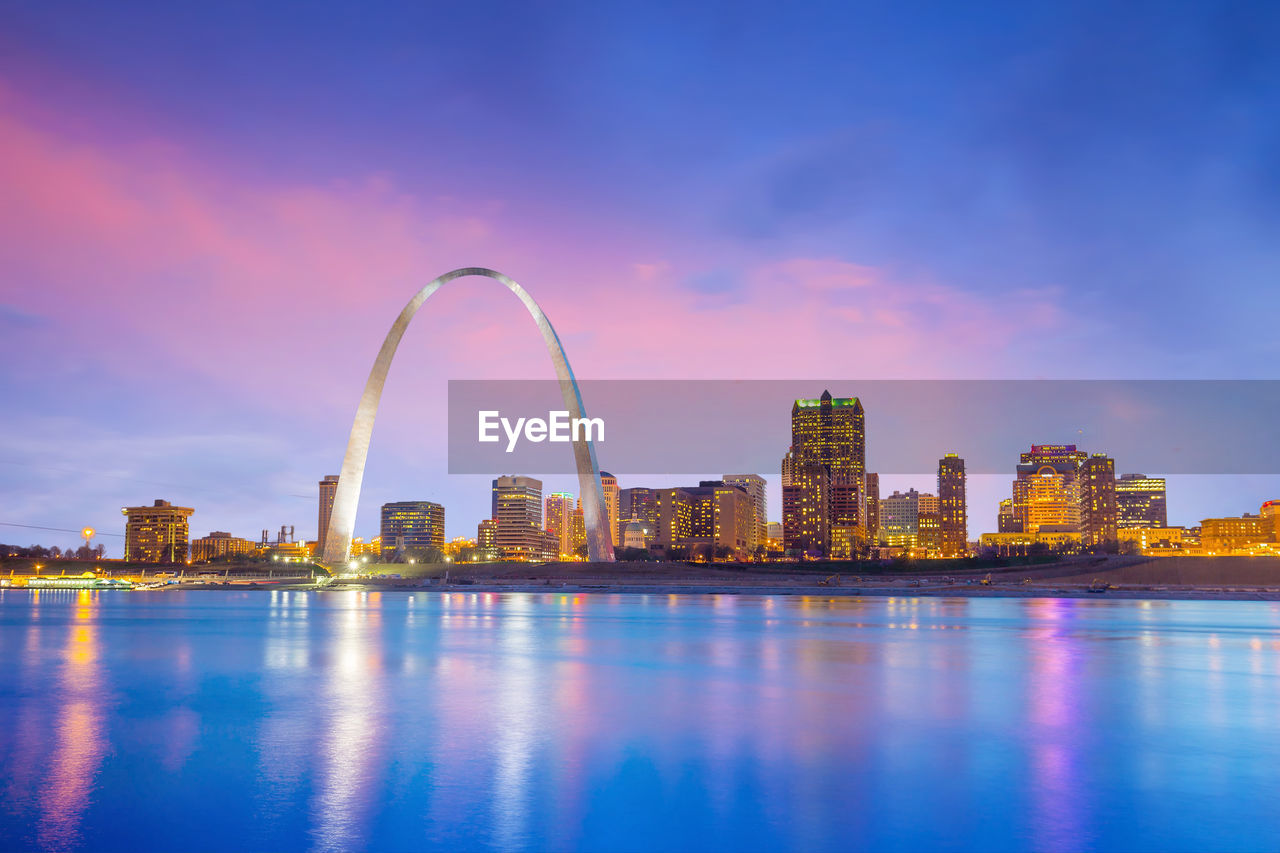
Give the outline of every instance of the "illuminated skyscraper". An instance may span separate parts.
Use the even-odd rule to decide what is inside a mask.
[[[541,560],[544,543],[542,520],[542,482],[535,478],[523,476],[503,476],[496,479],[497,513],[496,545],[502,560]]]
[[[802,550],[838,558],[864,555],[868,544],[865,499],[865,419],[862,404],[857,398],[834,398],[825,390],[818,399],[796,399],[792,409],[792,440],[789,461],[784,460],[784,481],[789,467],[791,485],[784,487],[784,505],[790,503],[793,508],[793,523],[805,525],[805,511],[818,513],[822,522],[785,532],[789,545],[805,541]],[[785,488],[801,490],[787,501]],[[784,506],[784,529],[787,520]]]
[[[937,478],[939,507],[940,549],[943,558],[959,558],[967,555],[967,529],[966,476],[964,462],[957,454],[951,453],[940,459]]]
[[[1082,534],[1082,544],[1087,548],[1114,548],[1118,546],[1116,488],[1114,469],[1114,460],[1104,454],[1093,454],[1081,463],[1078,473],[1078,484],[1080,500],[1080,530]]]
[[[722,476],[724,482],[740,486],[745,490],[750,497],[752,502],[755,521],[752,537],[748,545],[749,549],[753,549],[757,546],[764,543],[767,537],[767,519],[766,482],[764,478],[755,474],[727,474]]]
[[[605,504],[606,517],[612,539],[612,543],[616,548],[620,543],[619,514],[619,489],[616,478],[612,474],[602,471],[600,476]]]
[[[867,533],[870,543],[875,544],[879,542],[880,524],[880,502],[879,479],[878,473],[866,473],[865,478],[866,485],[865,494],[865,502],[867,514]]]
[[[324,553],[329,524],[338,483],[339,475],[326,475],[319,483],[317,554]]]
[[[400,555],[430,549],[438,549],[442,554],[445,543],[444,527],[445,521],[445,510],[442,505],[428,501],[404,501],[384,504],[381,508],[380,530],[381,558],[385,563]]]
[[[1080,494],[1078,486],[1078,469],[1089,456],[1074,445],[1032,445],[1031,450],[1021,454],[1013,487],[1013,511],[1022,532],[1035,533],[1042,526],[1048,526],[1057,531],[1079,531],[1080,519]]]
[[[547,495],[545,502],[545,529],[553,534],[557,543],[557,560],[560,556],[573,557],[573,520],[575,508],[575,499],[572,494],[563,492]]]
[[[188,556],[189,534],[189,518],[194,512],[193,508],[174,506],[165,500],[156,500],[152,506],[121,508],[126,520],[125,560],[136,562],[165,563],[184,563]]]
[[[1130,473],[1124,475],[1115,481],[1115,493],[1117,508],[1117,528],[1122,529],[1167,528],[1166,485],[1165,479]]]
[[[1015,532],[1019,533],[1023,532],[1021,523],[1013,511],[1013,499],[1002,499],[999,504],[997,527],[998,533],[1011,533]]]

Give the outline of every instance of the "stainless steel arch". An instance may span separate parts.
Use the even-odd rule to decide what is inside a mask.
[[[557,374],[565,406],[571,418],[585,417],[581,396],[561,342],[546,316],[531,296],[514,280],[493,270],[484,268],[460,268],[444,274],[421,289],[402,310],[385,339],[368,378],[353,424],[336,491],[322,561],[327,566],[342,565],[348,560],[356,513],[373,426],[389,367],[408,324],[428,298],[445,283],[467,276],[487,277],[502,283],[523,302],[541,332]],[[594,444],[590,439],[572,442],[582,497],[589,558],[594,561],[613,561],[612,537],[608,529],[601,480]]]

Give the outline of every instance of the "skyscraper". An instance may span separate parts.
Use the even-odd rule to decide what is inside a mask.
[[[547,495],[545,502],[545,526],[547,531],[553,534],[557,543],[557,558],[574,556],[573,533],[573,519],[575,508],[575,499],[572,494],[563,492]]]
[[[896,490],[889,496],[880,500],[879,516],[880,534],[886,545],[893,547],[913,547],[917,544],[919,515],[921,511],[921,501],[935,496],[922,495],[913,488],[909,488],[905,493]],[[925,500],[925,512],[938,511],[935,501]]]
[[[319,483],[317,554],[323,555],[335,496],[340,475],[326,475]]]
[[[764,543],[767,537],[767,488],[765,478],[755,474],[727,474],[722,477],[724,482],[741,486],[751,498],[755,521],[753,535],[748,548],[753,550],[756,546]]]
[[[1165,479],[1130,473],[1124,475],[1115,482],[1115,493],[1117,508],[1117,528],[1122,529],[1167,528],[1166,485]]]
[[[1118,545],[1116,487],[1114,471],[1114,460],[1104,454],[1093,454],[1081,463],[1078,474],[1080,501],[1080,530],[1082,534],[1082,544],[1087,548],[1113,548]]]
[[[445,510],[442,505],[428,501],[389,502],[381,507],[380,528],[381,560],[388,563],[399,555],[430,549],[437,549],[443,552],[445,541],[444,527],[445,521]]]
[[[1078,469],[1089,456],[1074,445],[1032,445],[1030,451],[1021,454],[1013,487],[1013,512],[1023,532],[1034,533],[1042,526],[1051,527],[1054,531],[1079,530],[1080,520],[1080,496],[1078,484]]]
[[[880,500],[879,477],[878,473],[867,473],[865,477],[866,487],[866,496],[865,501],[867,513],[867,531],[869,542],[873,545],[879,543],[880,525]]]
[[[188,556],[189,536],[189,518],[194,512],[193,508],[174,506],[165,500],[155,500],[153,506],[129,507],[122,508],[122,512],[126,517],[126,536],[124,557],[125,561],[159,563],[176,563],[185,562]]]
[[[942,558],[959,558],[967,555],[967,529],[966,476],[964,462],[957,454],[947,453],[939,462],[937,479],[939,508],[940,548]]]
[[[838,559],[864,554],[867,543],[865,496],[865,419],[862,404],[857,398],[834,398],[825,390],[818,399],[796,399],[792,409],[792,442],[788,460],[784,460],[784,480],[789,466],[791,488],[801,490],[789,500],[793,507],[818,513],[822,523],[785,533],[789,542],[807,541],[803,549]],[[803,512],[793,520],[804,525]],[[784,511],[784,528],[788,522]]]
[[[619,488],[616,479],[611,473],[601,471],[601,482],[605,505],[605,511],[612,542],[615,547],[620,544],[619,513]]]
[[[496,545],[502,560],[541,560],[544,542],[542,522],[542,481],[531,477],[510,475],[496,478],[497,515]]]

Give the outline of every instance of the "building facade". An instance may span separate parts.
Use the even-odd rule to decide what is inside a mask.
[[[648,545],[651,541],[657,525],[657,513],[656,490],[648,487],[633,487],[619,490],[619,523],[625,533],[629,524],[633,519],[642,522],[650,532]],[[626,545],[624,535],[623,542],[624,547],[632,547]]]
[[[710,551],[709,558],[745,559],[749,554],[749,544],[754,536],[755,518],[754,508],[750,495],[740,486],[722,481],[702,481],[695,487],[661,489],[657,491],[658,523],[654,538],[655,545],[668,549],[685,549],[691,552],[701,549]]]
[[[576,503],[573,494],[561,492],[548,495],[545,500],[545,529],[553,535],[557,543],[555,559],[563,559],[574,558],[573,527],[573,520]]]
[[[502,560],[533,561],[542,559],[544,541],[542,519],[542,482],[535,478],[523,476],[503,476],[496,479],[497,509],[496,548]]]
[[[181,563],[187,561],[189,544],[189,518],[194,512],[194,508],[175,506],[165,500],[156,500],[152,506],[121,508],[126,518],[125,547],[124,560],[134,562],[163,563]]]
[[[381,509],[380,539],[381,545],[381,558],[385,563],[413,552],[437,549],[443,554],[445,543],[445,510],[442,505],[428,501],[407,501],[384,504]]]
[[[755,523],[748,547],[753,550],[758,546],[763,544],[767,538],[767,485],[765,479],[759,475],[753,474],[727,474],[722,477],[723,482],[740,486],[746,491],[752,502]]]
[[[1082,536],[1082,543],[1085,548],[1114,550],[1118,548],[1116,486],[1113,460],[1104,454],[1093,454],[1081,463],[1078,473],[1078,484],[1080,500],[1080,529]]]
[[[968,555],[967,528],[966,477],[964,462],[957,454],[949,453],[939,460],[937,480],[939,505],[940,555],[945,558],[960,558]]]
[[[792,406],[792,443],[783,464],[784,494],[784,537],[789,548],[811,555],[838,558],[863,556],[870,544],[867,529],[865,463],[865,413],[859,398],[835,398],[825,390],[818,399],[797,399]],[[791,530],[788,526],[787,505],[792,507]],[[786,489],[795,493],[788,500]]]
[[[339,475],[326,475],[318,484],[319,491],[318,498],[318,529],[316,553],[321,555],[324,553],[328,530],[338,483]]]
[[[613,545],[617,547],[620,542],[619,511],[620,490],[616,478],[612,474],[602,471],[601,476],[602,491],[604,496],[606,517]]]
[[[1115,483],[1115,493],[1117,508],[1117,529],[1167,528],[1166,483],[1164,478],[1147,477],[1143,474],[1132,473],[1121,476]]]
[[[214,531],[207,535],[190,541],[191,558],[193,562],[207,562],[214,559],[251,553],[257,550],[257,543],[242,538],[234,537],[228,532]]]

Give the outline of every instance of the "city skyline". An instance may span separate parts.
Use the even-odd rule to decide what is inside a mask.
[[[997,4],[916,19],[883,9],[850,31],[852,11],[828,6],[803,26],[780,15],[722,32],[711,9],[684,10],[688,34],[723,33],[704,47],[647,37],[671,18],[654,7],[625,22],[551,15],[532,28],[517,9],[497,18],[458,7],[441,26],[518,32],[524,75],[469,69],[458,42],[426,55],[403,50],[426,26],[416,14],[351,22],[321,11],[303,21],[280,9],[178,11],[156,4],[139,27],[100,9],[82,9],[73,28],[51,8],[9,5],[0,15],[0,178],[6,185],[0,246],[0,394],[11,401],[0,467],[1,522],[107,530],[116,508],[166,494],[234,531],[310,523],[315,478],[336,470],[355,391],[403,295],[443,268],[483,261],[531,284],[590,378],[749,377],[1268,377],[1275,338],[1255,303],[1280,266],[1271,232],[1278,208],[1262,139],[1278,121],[1261,84],[1277,67],[1265,36],[1276,12],[1241,17],[1208,5],[1173,16],[1096,6],[1074,13]],[[444,423],[431,414],[446,376],[549,378],[533,336],[508,333],[526,321],[502,289],[476,282],[435,306],[442,317],[407,334],[401,367],[391,375],[370,480],[386,487],[359,508],[368,521],[382,501],[410,495],[456,508],[457,518],[482,517],[482,480],[445,477]],[[1188,520],[1222,510],[1238,494],[1240,512],[1266,498],[1270,478],[1229,482],[1170,479],[1170,516]],[[335,46],[358,53],[363,74],[346,77],[310,61]],[[970,476],[971,504],[983,507],[1005,484]],[[249,33],[290,32],[289,40],[252,35],[232,56],[219,48],[247,27]],[[1027,440],[1071,442],[1071,427]],[[720,346],[733,337],[753,343],[728,357]],[[929,481],[885,479],[884,493]],[[563,44],[594,45],[590,56],[562,50]],[[816,32],[858,32],[836,44]]]

